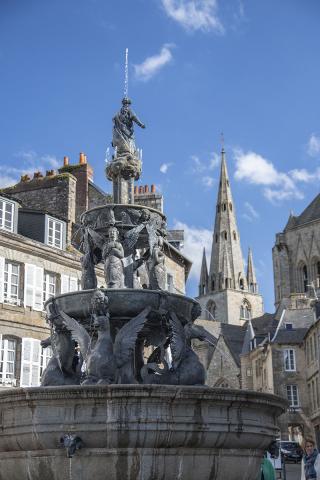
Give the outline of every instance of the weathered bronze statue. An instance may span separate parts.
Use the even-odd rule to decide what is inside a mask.
[[[111,227],[109,230],[109,239],[105,245],[102,254],[104,262],[104,269],[105,277],[107,288],[124,288],[124,269],[122,260],[124,257],[124,252],[122,244],[119,241],[119,235],[118,231],[116,227]]]
[[[145,126],[132,111],[129,106],[131,104],[131,100],[125,97],[122,101],[122,106],[119,112],[114,116],[113,121],[113,133],[112,146],[117,149],[117,155],[121,156],[124,153],[129,153],[133,154],[135,152],[134,135],[134,122],[144,130]]]

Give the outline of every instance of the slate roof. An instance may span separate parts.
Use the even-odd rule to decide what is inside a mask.
[[[273,343],[284,344],[299,344],[303,342],[304,337],[308,330],[308,328],[298,328],[296,329],[291,330],[283,329],[279,329],[279,330],[275,339]]]
[[[251,322],[255,333],[255,335],[259,336],[261,335],[263,336],[268,335],[269,331],[271,333],[270,334],[274,333],[277,327],[278,322],[275,318],[275,314],[266,313],[259,317],[252,318]]]
[[[311,222],[315,220],[320,220],[320,193],[314,199],[305,209],[299,216],[295,217],[296,216],[291,216],[285,229],[285,230],[289,230],[298,226]]]
[[[221,322],[206,320],[197,320],[195,323],[201,325],[216,338],[219,338],[220,334],[222,336],[232,355],[237,365],[240,367],[240,356],[246,331],[246,325],[242,326],[221,323]]]

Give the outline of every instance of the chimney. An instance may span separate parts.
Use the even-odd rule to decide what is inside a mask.
[[[156,188],[154,184],[152,184],[151,187],[151,193],[156,193]]]
[[[33,179],[34,177],[34,179],[38,179],[43,178],[43,176],[41,172],[39,171],[35,172],[34,173]]]
[[[150,186],[146,185],[145,184],[144,193],[149,193],[149,187]]]
[[[47,170],[46,172],[46,176],[54,176],[55,175],[55,171],[53,170]]]
[[[21,180],[19,181],[23,182],[27,182],[30,181],[30,176],[27,174],[23,175],[21,175]]]
[[[144,186],[139,186],[139,194],[143,194],[143,189],[144,191],[143,187]]]
[[[69,164],[69,158],[68,156],[64,156],[63,162],[63,166],[68,166]]]
[[[81,164],[81,165],[86,163],[86,157],[84,153],[80,152],[79,157],[79,164]]]
[[[137,195],[138,193],[138,186],[134,186],[134,195]]]

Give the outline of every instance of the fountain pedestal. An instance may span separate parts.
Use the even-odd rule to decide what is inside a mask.
[[[276,418],[284,411],[286,401],[272,395],[246,391],[200,387],[141,385],[122,385],[96,386],[77,386],[15,389],[0,392],[1,431],[0,440],[0,480],[60,480],[64,479],[125,480],[195,480],[255,480],[258,475],[262,455],[277,433]],[[81,438],[84,448],[76,451],[72,459],[68,458],[66,449],[61,447],[61,438],[67,433]]]

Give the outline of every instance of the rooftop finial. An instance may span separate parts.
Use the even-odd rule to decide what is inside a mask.
[[[128,98],[128,48],[126,48],[125,53],[125,74],[124,91],[124,98]]]
[[[221,151],[223,154],[225,150],[224,149],[225,142],[224,138],[224,134],[222,131],[220,135],[221,149]]]

